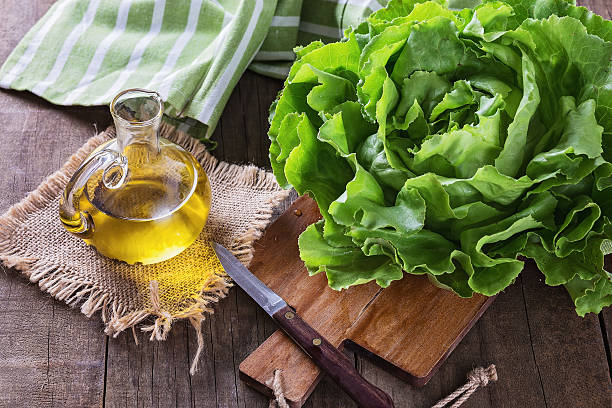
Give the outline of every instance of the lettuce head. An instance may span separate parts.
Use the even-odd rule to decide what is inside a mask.
[[[612,303],[612,277],[604,268],[603,256],[612,232],[612,23],[566,0],[392,0],[387,7],[374,13],[361,26],[347,30],[342,41],[325,45],[319,41],[296,50],[297,58],[270,114],[270,161],[279,184],[315,198],[323,220],[308,227],[299,239],[300,255],[311,274],[326,273],[330,287],[340,289],[374,280],[383,288],[406,274],[426,274],[436,284],[469,298],[474,292],[493,296],[512,283],[523,269],[522,257],[534,258],[548,285],[565,285],[579,313],[597,312]]]

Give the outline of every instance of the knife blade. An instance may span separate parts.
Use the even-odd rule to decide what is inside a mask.
[[[321,370],[325,372],[362,408],[394,408],[393,402],[390,397],[383,391],[373,385],[361,376],[349,359],[307,323],[277,294],[262,282],[245,267],[229,250],[217,243],[213,243],[213,247],[226,273],[261,307],[270,315],[284,332],[304,351]]]
[[[283,299],[252,274],[231,252],[221,245],[217,243],[212,243],[215,251],[225,271],[234,281],[240,287],[263,309],[271,316],[279,310],[288,305]]]

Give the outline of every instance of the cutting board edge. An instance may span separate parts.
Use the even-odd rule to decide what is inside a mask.
[[[371,352],[349,338],[348,333],[344,334],[344,340],[338,345],[338,349],[347,348],[360,353],[378,365],[410,384],[417,386],[424,386],[433,376],[441,365],[491,304],[494,298],[487,298],[475,305],[477,307],[472,309],[472,313],[476,312],[473,317],[454,339],[448,339],[451,341],[450,348],[441,355],[428,373],[422,377],[413,375],[400,368],[403,365],[401,359],[395,359],[397,366],[386,359]],[[251,388],[268,396],[273,396],[273,390],[266,384],[272,377],[273,373],[264,373],[250,362],[256,361],[257,351],[263,347],[271,338],[268,338],[243,360],[239,367],[239,378]],[[305,216],[310,214],[310,207],[313,202],[307,197],[298,197],[290,206],[277,220],[268,227],[262,239],[266,239],[273,229],[277,234],[278,225],[280,220],[289,225],[293,224],[293,217],[299,218],[298,225],[307,220]],[[303,387],[300,392],[304,394],[290,396],[287,400],[291,408],[299,408],[305,403],[320,380],[324,376],[320,372],[317,374],[313,372],[310,378],[314,378],[311,384],[304,384],[309,388]],[[253,271],[256,275],[257,263],[253,262]],[[393,355],[388,355],[387,358],[392,359]],[[421,368],[427,369],[429,364]],[[315,203],[313,208],[317,209]]]
[[[274,391],[266,384],[262,383],[248,375],[243,369],[243,365],[246,359],[239,365],[239,377],[245,384],[269,398],[274,398]],[[293,400],[287,397],[286,400],[290,408],[301,408],[306,402],[322,378],[323,374],[321,371],[306,392],[300,400]]]
[[[450,347],[446,351],[435,364],[428,373],[423,376],[416,375],[399,367],[373,352],[367,348],[349,339],[343,340],[343,346],[351,350],[364,356],[378,366],[413,386],[420,387],[425,386],[458,345],[493,302],[496,296],[487,297],[470,322],[459,334],[454,340]]]

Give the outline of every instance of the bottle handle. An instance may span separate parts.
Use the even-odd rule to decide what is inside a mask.
[[[59,206],[60,218],[65,228],[70,232],[83,238],[85,238],[94,231],[94,226],[93,221],[90,215],[87,211],[81,211],[79,201],[87,182],[94,173],[103,169],[102,181],[105,186],[110,189],[116,189],[121,187],[126,178],[128,170],[126,157],[116,151],[109,149],[104,149],[94,154],[85,161],[75,172],[66,186],[60,200]]]

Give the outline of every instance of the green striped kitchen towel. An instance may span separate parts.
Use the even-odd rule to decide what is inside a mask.
[[[371,13],[384,7],[390,0],[279,0],[268,34],[249,68],[258,73],[281,79],[285,78],[295,57],[293,50],[295,46],[304,46],[313,41],[319,40],[326,43],[336,41],[342,37],[344,30],[351,26],[356,27],[368,17]]]
[[[213,131],[232,90],[249,63],[254,71],[279,78],[285,77],[294,55],[292,49],[297,45],[304,45],[313,40],[336,41],[348,25],[356,25],[372,12],[386,4],[385,0],[95,0],[58,0],[27,34],[0,68],[0,87],[30,91],[54,103],[64,105],[107,105],[119,90],[136,87],[158,90],[166,103],[166,112],[182,129],[201,139],[208,138]]]

